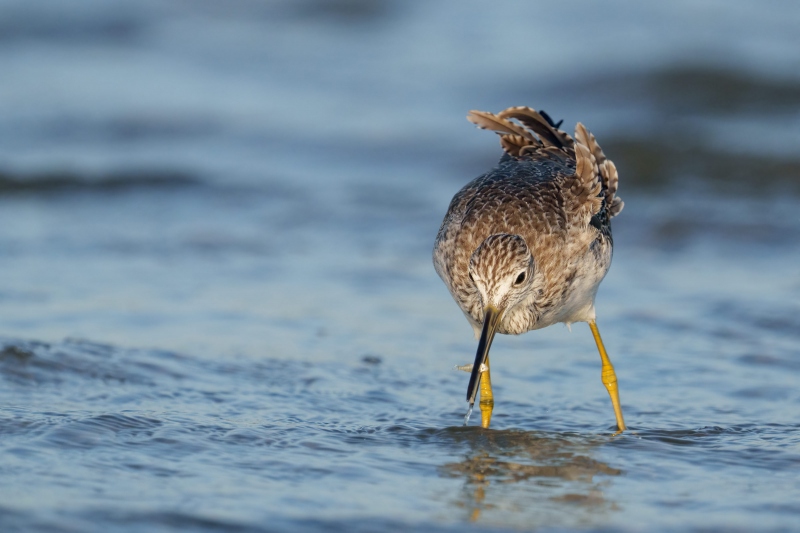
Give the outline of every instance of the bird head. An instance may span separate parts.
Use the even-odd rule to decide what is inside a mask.
[[[505,312],[524,300],[532,285],[534,269],[534,262],[531,252],[524,239],[520,235],[497,234],[487,237],[473,253],[469,263],[469,277],[479,291],[484,311],[490,306],[501,312]]]
[[[484,317],[479,343],[467,393],[467,400],[472,406],[477,392],[481,365],[485,363],[493,339],[504,314],[525,299],[533,286],[534,262],[531,252],[524,239],[520,235],[496,234],[486,238],[471,256],[469,266],[469,277],[480,294]]]

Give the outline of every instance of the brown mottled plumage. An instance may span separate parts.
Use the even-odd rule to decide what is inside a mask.
[[[498,310],[496,331],[507,334],[519,334],[561,322],[567,323],[588,321],[594,329],[596,291],[611,264],[612,244],[610,219],[621,211],[623,203],[616,195],[618,178],[615,166],[604,155],[594,137],[579,122],[574,138],[562,131],[544,114],[527,107],[513,107],[496,114],[471,110],[467,118],[481,128],[497,132],[505,154],[496,167],[464,186],[453,198],[437,236],[433,256],[436,270],[473,326],[477,336],[488,328],[489,310]],[[473,402],[475,393],[474,381],[479,370],[475,367],[470,385]],[[479,352],[475,365],[483,363]],[[487,341],[491,345],[492,330]]]

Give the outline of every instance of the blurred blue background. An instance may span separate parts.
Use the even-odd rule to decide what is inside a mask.
[[[0,350],[3,474],[0,520],[9,528],[170,530],[285,529],[390,530],[399,527],[453,530],[469,519],[488,527],[640,528],[787,527],[798,522],[800,283],[800,10],[796,2],[507,2],[322,0],[0,0]],[[478,131],[463,118],[471,108],[495,112],[518,104],[545,110],[570,130],[581,120],[618,166],[625,211],[614,220],[615,262],[598,295],[599,322],[619,375],[626,419],[639,436],[597,440],[613,423],[589,332],[556,328],[497,341],[495,433],[460,427],[466,378],[450,369],[471,360],[475,348],[470,328],[431,267],[430,249],[449,200],[462,185],[491,167],[501,154],[495,135]]]
[[[279,286],[298,283],[293,291],[317,308],[313,295],[338,275],[361,287],[402,283],[412,274],[438,285],[426,265],[418,272],[409,264],[424,256],[451,195],[464,183],[494,164],[498,153],[495,141],[463,121],[468,109],[496,110],[520,104],[544,109],[570,125],[582,120],[598,137],[622,170],[622,193],[641,192],[673,206],[656,232],[668,245],[681,245],[696,232],[725,231],[782,242],[798,239],[797,229],[771,219],[740,229],[748,218],[737,215],[732,228],[704,217],[721,208],[719,198],[796,194],[798,182],[800,14],[793,2],[776,2],[768,8],[745,3],[689,2],[665,5],[577,2],[563,4],[427,2],[311,1],[22,1],[0,2],[0,115],[0,258],[4,281],[0,289],[0,317],[7,333],[45,339],[82,336],[127,344],[195,349],[212,342],[216,350],[244,349],[245,334],[227,322],[231,314],[283,314],[247,298],[282,300]],[[699,220],[674,207],[679,197],[707,193]],[[390,247],[392,271],[367,261]],[[629,202],[629,209],[656,209],[647,202]],[[316,313],[304,307],[297,315],[310,320]]]

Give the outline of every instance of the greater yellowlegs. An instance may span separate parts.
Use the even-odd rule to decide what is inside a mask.
[[[513,107],[496,114],[471,110],[467,118],[479,127],[497,132],[505,152],[496,167],[464,186],[452,199],[436,239],[433,256],[436,270],[473,327],[479,342],[474,364],[464,368],[471,371],[467,394],[470,416],[480,384],[482,426],[489,427],[493,404],[488,355],[495,333],[518,334],[559,323],[588,322],[602,360],[601,378],[611,398],[619,432],[625,429],[619,398],[616,374],[604,347],[597,327],[594,303],[596,292],[611,263],[613,245],[609,220],[622,211],[623,201],[615,195],[619,179],[614,164],[607,159],[594,137],[581,123],[577,123],[574,139],[558,127],[546,113],[523,107]]]

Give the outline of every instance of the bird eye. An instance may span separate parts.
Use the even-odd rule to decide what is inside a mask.
[[[523,272],[519,274],[514,283],[514,285],[519,285],[525,281],[525,272]]]

